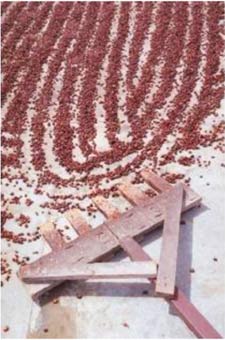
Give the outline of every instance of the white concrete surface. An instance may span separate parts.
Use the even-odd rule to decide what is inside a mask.
[[[3,287],[1,300],[2,312],[1,318],[2,328],[8,326],[10,331],[1,333],[3,338],[147,338],[191,338],[195,337],[180,318],[171,311],[168,304],[162,299],[154,297],[150,285],[146,280],[134,281],[115,284],[108,282],[98,282],[77,284],[73,283],[68,283],[56,289],[42,299],[39,305],[32,302],[23,285],[16,276],[16,267],[14,266],[13,278]],[[225,168],[220,165],[225,162],[224,155],[211,148],[195,151],[195,155],[199,154],[206,160],[211,160],[212,164],[208,168],[195,166],[187,167],[175,164],[163,167],[163,171],[181,171],[191,177],[191,187],[203,197],[201,208],[197,208],[187,214],[182,218],[187,223],[181,226],[181,234],[179,252],[177,283],[180,288],[184,290],[194,304],[222,335],[225,336],[225,200]],[[2,189],[6,197],[11,191],[16,192],[21,185],[23,193],[27,193],[34,203],[31,208],[27,208],[23,199],[19,205],[9,205],[9,209],[16,216],[24,212],[31,217],[29,232],[35,230],[36,226],[44,222],[49,218],[48,211],[40,208],[40,204],[46,201],[45,195],[34,195],[33,190],[20,181],[15,189],[15,180],[6,187],[6,181],[2,180]],[[25,256],[30,256],[33,260],[39,256],[32,253],[43,249],[43,240],[32,243],[27,243],[22,246],[10,245],[2,239],[2,250],[9,258],[17,248]],[[146,238],[143,244],[145,250],[155,259],[159,259],[161,239],[161,230],[157,230]],[[27,143],[25,153],[29,159],[30,152],[29,143],[29,128],[24,134],[23,138]],[[50,137],[46,154],[50,163],[54,165]],[[106,140],[98,138],[97,144],[100,150],[107,149]],[[96,214],[96,220],[88,219],[96,226],[104,220],[102,214]],[[21,231],[14,220],[6,223],[7,228]],[[53,96],[52,103],[57,102],[52,107],[52,114],[56,111],[58,94],[56,90]],[[50,194],[63,194],[63,190],[46,187]],[[58,167],[56,162],[56,171],[64,177],[65,169]],[[61,218],[60,223],[65,224],[60,214],[54,213],[52,216]],[[31,171],[30,175],[32,179],[37,180],[36,174]],[[125,209],[125,201],[120,200],[120,207]],[[124,260],[123,255],[118,255],[114,260]],[[105,132],[100,129],[97,136],[103,136]],[[29,119],[36,113],[29,110]],[[83,185],[82,192],[88,192],[88,188]],[[71,193],[76,197],[77,191],[72,188]],[[131,159],[135,155],[129,155],[124,163]],[[93,173],[104,170],[94,168]],[[30,165],[27,160],[23,170]],[[59,299],[59,303],[53,303],[55,298]],[[194,269],[195,273],[190,273],[190,268]],[[150,294],[142,295],[147,290]],[[39,212],[39,216],[35,216],[35,212]],[[155,28],[151,27],[150,34]],[[111,168],[118,166],[114,163]],[[124,136],[128,131],[123,131]],[[151,163],[146,161],[146,166]],[[210,158],[215,155],[215,159]],[[48,328],[48,332],[43,331]]]
[[[53,295],[59,297],[59,304],[52,304],[52,294],[47,298],[47,302],[41,307],[31,303],[30,297],[26,293],[20,281],[15,277],[2,290],[2,326],[9,325],[10,332],[2,334],[4,338],[13,338],[26,337],[27,332],[33,337],[72,337],[84,338],[93,337],[99,338],[110,337],[119,338],[123,337],[130,338],[140,337],[145,338],[188,338],[194,336],[179,317],[170,312],[169,306],[163,299],[153,297],[150,286],[147,281],[142,280],[140,285],[133,282],[129,285],[126,280],[122,285],[102,282],[87,283],[82,285],[66,284],[63,289],[56,289]],[[200,168],[196,166],[187,170],[192,179],[192,187],[203,196],[202,206],[184,215],[185,225],[181,225],[181,238],[180,242],[178,276],[177,278],[178,286],[184,290],[191,300],[223,336],[225,335],[224,311],[225,281],[225,260],[224,233],[225,217],[224,208],[225,170],[219,165],[224,161],[224,157],[214,151],[215,158],[211,166],[207,168]],[[161,231],[157,230],[148,237],[144,244],[144,249],[155,258],[159,259]],[[212,151],[204,149],[201,153],[205,153],[205,157],[211,158]],[[150,296],[142,295],[143,290],[150,290]],[[27,247],[26,254],[34,250],[32,245]],[[43,333],[43,328],[48,328],[49,333]],[[189,273],[189,268],[194,268],[194,273]],[[77,291],[82,298],[76,298]],[[121,260],[121,256],[117,256],[117,260]],[[214,258],[219,259],[215,263]]]

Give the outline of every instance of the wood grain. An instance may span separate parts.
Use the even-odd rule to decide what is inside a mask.
[[[120,213],[118,209],[110,204],[108,200],[102,196],[101,197],[100,195],[93,198],[92,199],[92,200],[99,210],[110,219],[114,219],[120,216]]]
[[[118,188],[122,195],[132,204],[140,204],[147,200],[147,201],[150,199],[148,195],[143,192],[126,180],[127,181],[123,180],[118,187]]]
[[[53,222],[50,221],[45,223],[40,226],[40,231],[45,240],[52,250],[53,251],[57,251],[63,248],[64,245],[66,244],[58,230],[56,230]],[[43,293],[48,289],[48,285],[41,283],[39,284],[26,284],[26,288],[31,296],[35,299],[39,297],[39,292]],[[53,283],[52,285],[52,289],[54,287]]]
[[[175,297],[167,301],[174,307],[178,314],[185,323],[189,328],[198,338],[209,339],[218,339],[222,337],[208,321],[199,311],[188,299],[185,295],[179,288],[175,288],[176,292]],[[132,238],[128,236],[129,237],[120,238],[115,234],[114,234],[118,239],[122,248],[128,255],[133,261],[147,261],[149,260],[154,261],[154,259],[144,251],[140,245]],[[132,198],[135,204],[139,202],[141,195],[141,190],[136,197],[132,193]],[[155,287],[155,281],[154,279],[150,281]]]
[[[72,241],[72,243],[75,247],[75,260],[77,260],[77,263],[86,263],[108,259],[112,258],[115,251],[119,249],[119,244],[115,237],[106,229],[99,227],[91,230],[91,234],[87,237],[87,235],[80,236],[80,237]],[[60,281],[55,281],[50,283],[46,283],[26,284],[26,288],[33,299],[36,300],[43,294],[61,283]],[[85,254],[85,249],[92,249],[89,253],[89,257],[83,257],[84,252]],[[26,268],[21,267],[18,274],[20,276]],[[49,255],[57,260],[53,252],[47,255]],[[71,247],[71,242],[69,243],[65,243],[66,247]],[[45,256],[42,256],[39,260],[32,262],[34,263],[39,262]],[[53,251],[57,249],[52,248]]]
[[[198,338],[209,339],[218,339],[223,338],[200,312],[188,299],[182,291],[178,288],[176,288],[176,294],[174,298],[167,300],[175,309],[181,318],[189,328]],[[142,248],[137,242],[128,237],[120,240],[120,243],[122,247],[133,261],[142,261],[153,260]],[[152,280],[152,284],[154,285],[154,280]]]
[[[58,230],[56,230],[53,222],[50,221],[40,226],[40,231],[43,236],[51,248],[51,249],[55,251],[61,249],[65,244],[65,242],[62,237]]]
[[[171,186],[171,184],[167,182],[167,181],[150,170],[146,169],[145,168],[142,172],[141,170],[141,175],[148,184],[154,189],[159,192],[163,192],[167,190],[170,190]]]
[[[46,282],[68,280],[78,280],[101,279],[124,279],[147,278],[151,278],[156,277],[157,269],[156,264],[151,261],[140,262],[120,262],[84,264],[74,264],[70,261],[59,266],[57,263],[53,263],[47,270],[43,268],[41,271],[37,271],[35,274],[34,270],[31,275],[25,275],[22,279],[26,282],[36,283],[37,282]]]
[[[18,275],[22,275],[27,270],[31,271],[37,267],[41,270],[42,266],[46,266],[55,261],[59,263],[67,261],[65,260],[71,257],[78,262],[82,261],[83,263],[94,262],[100,259],[102,260],[111,253],[119,248],[119,241],[114,237],[114,233],[121,238],[129,236],[130,237],[136,237],[144,234],[162,225],[164,218],[164,213],[163,208],[167,199],[168,192],[165,192],[158,196],[146,199],[143,203],[138,206],[132,208],[125,213],[121,214],[121,218],[105,222],[105,223],[92,230],[67,244],[63,249],[53,253],[45,255],[38,260],[21,268]],[[196,195],[190,199],[188,196],[185,197],[183,210],[188,210],[194,203],[199,205],[200,197]],[[44,291],[51,288],[51,284],[49,287],[46,286]],[[35,295],[43,293],[41,291]]]
[[[180,220],[182,210],[183,200],[183,188],[180,183],[169,190],[170,196],[166,203],[165,208],[165,218],[163,227],[162,242],[158,272],[156,284],[156,294],[163,295],[169,297],[174,296],[175,291],[175,287],[176,275],[178,246],[179,242]]]
[[[74,229],[78,234],[78,235],[82,235],[90,231],[91,229],[90,225],[87,222],[78,209],[70,209],[72,210],[68,210],[65,214],[66,219],[68,219],[68,220]]]

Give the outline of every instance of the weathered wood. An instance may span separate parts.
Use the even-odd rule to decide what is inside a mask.
[[[108,260],[113,257],[113,253],[119,249],[119,244],[115,237],[104,227],[101,226],[91,230],[91,232],[76,239],[71,242],[66,243],[66,247],[70,247],[73,246],[72,251],[72,255],[76,263],[88,263],[103,260],[103,259]],[[30,294],[34,300],[38,299],[41,295],[60,284],[60,281],[54,281],[56,282],[46,283],[26,284],[27,287]],[[58,262],[57,258],[60,257],[60,251],[56,256],[52,253],[48,254]],[[19,271],[19,277],[23,271],[23,266]],[[32,263],[42,260],[45,255],[38,260]],[[86,252],[88,253],[87,256],[85,256]]]
[[[146,278],[156,278],[157,268],[156,264],[151,261],[147,261],[139,263],[135,262],[120,262],[84,264],[74,264],[68,261],[63,265],[59,265],[55,263],[52,264],[51,268],[46,269],[42,269],[42,271],[32,272],[31,274],[27,273],[21,278],[26,282],[36,283],[37,282],[46,282],[68,280],[78,280],[101,279],[123,279]]]
[[[222,338],[221,336],[197,309],[194,305],[190,303],[184,294],[177,288],[176,293],[176,297],[169,301],[175,308],[180,316],[191,330],[200,338]],[[146,254],[139,244],[130,237],[128,236],[119,240],[120,246],[125,250],[132,260],[137,261],[146,261],[150,260],[153,261],[148,254]],[[200,197],[195,194],[193,195],[188,195],[187,193],[184,209],[190,208],[200,202]],[[38,293],[43,293],[43,291],[48,289],[59,283],[57,282],[53,284],[49,285],[44,285],[45,289],[40,288]],[[31,286],[44,286],[40,284],[30,285]],[[115,237],[114,242],[116,243],[117,239]],[[105,215],[107,216],[107,211],[105,211]]]
[[[176,294],[174,298],[167,300],[170,304],[174,307],[178,314],[189,328],[198,338],[209,339],[218,339],[222,337],[199,311],[187,298],[183,292],[178,288],[176,288]],[[142,248],[137,242],[129,238],[125,238],[120,240],[120,244],[125,251],[133,261],[142,261],[153,260]],[[154,280],[152,280],[152,284],[154,284]]]
[[[21,267],[19,273],[21,277],[27,272],[31,273],[33,269],[34,271],[38,270],[41,271],[43,266],[44,267],[48,265],[51,267],[52,264],[55,263],[60,266],[65,264],[68,260],[73,262],[73,264],[80,263],[88,263],[103,260],[106,255],[110,254],[114,250],[118,249],[119,244],[117,240],[109,230],[103,225],[91,230],[89,233],[85,234],[74,240],[66,244],[62,250],[50,253],[43,256],[39,259],[30,264]],[[51,288],[51,285],[45,286],[45,292],[47,288]]]
[[[162,242],[161,250],[160,255],[159,267],[156,284],[156,294],[163,295],[169,297],[174,296],[175,290],[176,273],[177,263],[177,258],[179,239],[180,223],[180,219],[182,210],[183,200],[183,188],[181,184],[179,184],[171,188],[170,192],[169,190],[170,196],[166,203],[165,208],[165,218],[163,227]]]
[[[126,183],[119,186],[119,190],[128,201],[132,204],[137,205],[142,203],[151,198],[139,189],[130,183],[126,181]],[[185,211],[199,204],[202,198],[191,189],[187,186],[182,183],[181,185],[183,186],[185,203],[184,210]],[[156,197],[161,197],[162,193],[166,194],[173,186],[162,179],[159,180],[167,183],[165,185],[161,183],[160,187],[158,183],[155,187],[157,186],[159,192],[159,188],[164,191],[162,191],[161,195],[152,198],[152,200],[156,199]],[[164,190],[163,188],[164,185]]]
[[[169,190],[173,187],[173,185],[167,182],[167,181],[150,170],[146,169],[145,168],[142,172],[141,170],[141,174],[144,179],[152,188],[161,193]],[[194,203],[194,199],[196,196],[196,194],[190,187],[183,183],[178,183],[181,184],[183,187],[184,191],[184,195],[190,203],[190,208],[194,206],[195,206],[195,204],[191,205],[191,203],[192,199]]]
[[[143,261],[147,261],[151,260],[151,261],[156,263],[154,259],[149,256],[145,251],[140,252],[140,248],[142,249],[138,242],[133,239],[134,238],[128,237],[126,237],[119,240],[120,244],[120,245],[122,248],[128,255],[131,259],[132,260],[137,262],[138,261],[142,262]]]
[[[97,196],[93,198],[92,199],[92,200],[99,210],[110,219],[114,219],[120,216],[120,213],[118,209],[111,205],[107,199],[102,196]]]
[[[82,235],[90,231],[91,229],[90,225],[87,222],[78,209],[70,209],[72,210],[68,210],[65,214],[66,219],[68,219],[68,220],[74,229],[78,234],[78,235]]]
[[[45,240],[52,250],[52,251],[56,251],[61,249],[66,243],[61,235],[58,230],[56,230],[53,222],[49,221],[50,222],[45,223],[40,226],[40,231]],[[48,288],[48,285],[39,283],[41,284],[27,284],[26,287],[29,293],[34,299],[38,297],[40,292],[44,293]],[[52,287],[53,289],[53,284]]]
[[[49,222],[46,223],[40,226],[40,231],[43,236],[51,248],[55,251],[61,249],[65,244],[65,243],[62,236],[60,235],[59,231],[55,229],[54,224],[54,223],[49,221]]]
[[[167,182],[167,181],[150,170],[146,169],[145,168],[142,172],[141,170],[141,175],[147,183],[151,185],[152,188],[159,192],[163,192],[167,190],[170,190],[171,186],[171,184]]]
[[[199,338],[208,338],[217,339],[222,337],[214,328],[208,321],[198,310],[187,298],[183,292],[178,288],[176,288],[176,293],[175,297],[167,301],[176,309],[178,314],[185,323],[194,334]],[[120,238],[115,232],[114,234],[118,239],[122,248],[133,261],[147,261],[149,260],[154,261],[142,248],[133,238],[129,237]],[[132,197],[134,201],[134,204],[136,204],[141,196],[141,190],[136,197],[132,193]],[[155,285],[155,279],[151,280],[153,285]]]
[[[118,212],[117,208],[114,207],[108,200],[103,197],[99,201],[99,208],[105,216],[106,218],[110,219],[111,215],[112,212],[114,211]],[[135,251],[139,252],[139,244],[130,237],[129,236],[119,240],[119,242],[123,249],[127,245],[125,244],[129,244],[130,247],[134,247],[133,248],[132,250],[135,255]],[[146,261],[149,261],[149,257],[146,253]],[[156,266],[157,264],[153,259],[150,259]],[[123,239],[124,240],[126,240],[126,243],[122,246]],[[137,194],[139,198],[142,192],[141,191]],[[107,201],[107,204],[105,204],[106,202],[104,201]],[[116,235],[115,235],[116,237],[118,236]],[[120,215],[121,217],[121,212]],[[103,201],[103,205],[102,203]],[[143,259],[142,261],[144,261]],[[144,193],[143,194],[144,196]]]
[[[179,289],[177,289],[175,298],[172,299],[170,303],[174,307],[178,314],[186,324],[189,328],[198,338],[209,339],[221,339],[223,338],[210,323],[200,312],[188,299],[183,292]]]
[[[54,228],[54,224],[51,222],[47,222],[40,227],[40,231],[50,247],[51,247],[52,251],[56,251],[61,249],[66,243],[63,239],[59,232]],[[68,217],[69,221],[76,232],[80,235],[90,230],[90,226],[88,225],[86,221],[77,209],[72,210],[68,211]],[[26,286],[29,292],[33,299],[37,299],[39,296],[55,286],[59,284],[58,281],[50,284],[52,285],[42,283],[34,284],[27,284]]]
[[[109,225],[111,231],[116,233],[121,238],[129,236],[132,237],[136,237],[145,234],[151,230],[153,230],[162,224],[164,220],[164,208],[167,200],[169,196],[169,191],[166,191],[157,196],[150,198],[144,199],[140,202],[142,192],[136,188],[133,191],[134,187],[130,184],[129,191],[127,187],[126,194],[128,196],[132,195],[132,200],[134,204],[138,204],[138,206],[132,208],[125,213],[122,214],[120,219],[117,219],[112,222],[106,222],[107,226]],[[192,196],[187,195],[184,198],[184,203],[182,211],[187,211],[191,206],[192,208],[194,201],[197,206],[201,200],[198,195]]]
[[[99,259],[104,260],[104,257],[119,247],[119,243],[111,232],[111,235],[108,229],[109,229],[121,238],[129,236],[132,237],[136,237],[152,230],[162,225],[164,218],[164,213],[163,208],[167,199],[168,192],[166,192],[151,199],[149,198],[144,203],[137,207],[134,207],[121,215],[121,218],[106,222],[100,226],[81,236],[77,239],[70,242],[61,250],[53,254],[48,254],[36,261],[21,268],[20,273],[29,269],[30,270],[38,268],[41,269],[44,264],[46,266],[55,261],[59,263],[61,262],[65,263],[68,258],[72,257],[74,262],[94,262]],[[199,196],[196,195],[193,200],[189,201],[187,196],[184,201],[184,210],[187,210],[192,203],[198,204],[200,200]]]
[[[117,186],[119,190],[126,199],[132,204],[140,204],[147,200],[147,202],[150,198],[148,195],[143,192],[126,180],[126,181],[121,182],[121,184]]]

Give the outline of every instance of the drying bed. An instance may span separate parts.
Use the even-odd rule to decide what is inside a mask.
[[[41,242],[39,225],[52,215],[63,213],[69,209],[78,208],[98,225],[100,217],[90,199],[100,194],[118,199],[116,185],[121,176],[129,176],[132,182],[142,186],[140,171],[146,166],[151,168],[171,182],[181,179],[187,183],[191,180],[198,186],[193,170],[197,169],[200,180],[210,187],[207,169],[215,169],[219,173],[224,170],[225,162],[221,156],[224,149],[224,114],[220,109],[223,92],[224,71],[221,62],[224,48],[223,37],[224,6],[222,2],[186,3],[149,3],[106,3],[2,2],[2,234],[2,286],[7,291],[13,284],[18,266],[37,258]],[[60,231],[66,240],[70,239],[66,224],[61,222]],[[11,333],[6,324],[6,335]]]

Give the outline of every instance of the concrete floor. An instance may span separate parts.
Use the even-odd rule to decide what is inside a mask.
[[[134,338],[138,337],[147,338],[190,338],[194,336],[179,317],[170,310],[169,306],[163,299],[153,297],[150,285],[145,280],[141,280],[138,284],[131,281],[120,284],[116,282],[94,282],[82,283],[82,286],[74,283],[65,284],[42,299],[41,306],[32,302],[23,285],[15,276],[2,290],[2,326],[9,325],[10,329],[9,333],[3,333],[3,338],[23,338],[27,336],[34,338],[87,338],[91,337],[100,338]],[[177,282],[178,286],[184,290],[190,299],[224,337],[225,335],[225,305],[224,301],[225,291],[225,263],[224,230],[225,220],[224,205],[225,171],[220,165],[224,160],[224,156],[214,151],[215,159],[209,168],[192,167],[187,170],[191,178],[192,187],[203,197],[202,206],[184,215],[185,225],[181,225]],[[155,258],[159,259],[161,230],[156,230],[144,241],[144,249]],[[199,151],[206,160],[211,158],[212,152],[210,148]],[[55,305],[52,301],[54,297],[59,297],[59,303]],[[128,260],[119,254],[115,260]],[[32,245],[28,245],[26,251],[33,252]],[[149,290],[149,295],[142,295],[143,290]],[[189,268],[193,268],[195,272],[190,274]],[[43,332],[46,327],[49,333]],[[100,217],[99,223],[103,221]]]
[[[91,282],[79,284],[73,283],[67,283],[55,289],[41,300],[39,304],[33,303],[24,286],[16,275],[17,267],[14,266],[12,279],[2,289],[1,305],[2,309],[2,328],[8,326],[10,331],[1,333],[3,338],[148,338],[195,338],[194,334],[187,328],[183,321],[170,310],[169,306],[163,299],[154,297],[149,283],[145,280],[125,282]],[[204,148],[193,153],[201,155],[204,160],[211,160],[211,165],[205,168],[194,165],[187,167],[175,164],[167,165],[162,171],[182,172],[191,178],[191,187],[204,198],[201,206],[184,215],[183,219],[187,223],[181,225],[181,233],[179,249],[177,284],[187,295],[194,304],[222,335],[225,336],[225,232],[224,228],[225,224],[224,194],[225,190],[225,168],[220,166],[224,161],[224,155],[211,148]],[[44,223],[48,217],[48,210],[36,217],[35,212],[41,212],[40,205],[45,201],[45,197],[33,194],[33,188],[29,188],[22,182],[18,184],[34,203],[29,210],[22,200],[21,205],[10,205],[9,209],[15,214],[25,213],[30,215],[31,221],[29,228],[30,232],[34,231],[37,225]],[[161,239],[161,230],[155,230],[143,243],[144,248],[154,259],[159,259]],[[19,247],[19,251],[25,256],[30,256],[33,260],[39,256],[32,253],[44,248],[44,241],[40,240],[34,243],[27,243]],[[30,165],[29,134],[28,128],[22,137],[25,142],[26,167]],[[10,246],[2,239],[2,250],[10,257],[19,246],[14,245]],[[6,196],[11,192],[16,192],[13,180],[6,188],[4,179],[2,185],[2,190]],[[97,144],[100,149],[106,147],[102,144],[104,132],[98,128]],[[55,171],[61,171],[60,166],[55,165],[50,147],[47,160],[53,165]],[[11,221],[6,226],[17,232],[16,221]],[[101,108],[97,102],[98,123],[101,128]],[[97,213],[95,221],[95,226],[103,221],[103,216]],[[118,255],[114,260],[129,260],[122,255]],[[52,103],[57,102],[57,89],[57,84]],[[48,140],[49,130],[46,134],[46,144],[51,146],[51,140]],[[57,106],[52,105],[51,109],[52,115],[56,110]],[[125,202],[121,200],[120,205],[121,209],[125,207]],[[100,89],[98,94],[100,99],[104,94]],[[53,303],[55,298],[59,299],[59,303]],[[50,194],[59,194],[54,189]],[[35,173],[31,173],[31,179],[35,178]],[[124,136],[128,132],[125,125]],[[34,112],[30,111],[29,120]],[[190,274],[190,268],[196,270]],[[147,290],[149,295],[142,295]],[[61,218],[60,223],[65,223]],[[221,112],[225,110],[223,105]],[[60,218],[61,214],[55,216]]]

